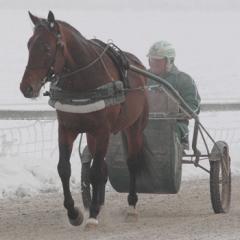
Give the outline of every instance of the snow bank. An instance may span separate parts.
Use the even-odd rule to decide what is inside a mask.
[[[6,127],[0,127],[0,198],[7,197],[20,197],[31,196],[39,192],[50,192],[61,191],[61,182],[57,170],[57,166],[59,157],[58,152],[57,129],[57,121],[0,121],[1,125]],[[71,160],[72,168],[71,187],[80,189],[80,179],[81,165],[78,150],[79,137],[74,146]],[[84,137],[82,143],[82,149],[87,144]]]

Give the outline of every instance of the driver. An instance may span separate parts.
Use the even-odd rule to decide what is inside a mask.
[[[195,113],[199,114],[200,110],[200,102],[201,100],[195,83],[193,79],[187,74],[183,72],[178,70],[174,63],[175,57],[176,55],[175,50],[172,44],[166,41],[158,41],[151,46],[147,55],[149,61],[150,71],[151,72],[156,75],[163,78],[176,89],[185,101],[189,106]],[[189,149],[189,132],[188,127],[189,121],[186,119],[182,120],[178,120],[176,129],[177,135],[184,149]],[[156,85],[156,82],[150,79],[148,81],[148,85]]]

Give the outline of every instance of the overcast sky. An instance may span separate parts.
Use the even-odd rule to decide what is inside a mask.
[[[200,10],[204,11],[213,10],[219,11],[220,10],[240,10],[240,0],[169,0],[120,0],[93,0],[89,1],[83,0],[58,0],[56,5],[56,0],[39,0],[41,1],[23,0],[18,1],[16,0],[0,0],[0,5],[1,9],[50,9],[65,8],[66,6],[80,10],[85,9],[95,9],[118,10],[124,10],[128,9],[135,10],[146,10],[151,9],[168,11],[175,10],[181,10],[185,11],[190,10]]]

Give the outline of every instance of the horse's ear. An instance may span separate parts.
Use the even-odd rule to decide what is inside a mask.
[[[51,10],[50,12],[49,10],[48,17],[48,21],[50,28],[54,28],[56,23],[54,15]]]
[[[28,12],[28,13],[30,17],[30,18],[32,21],[35,26],[39,21],[39,18],[35,16],[29,11]]]

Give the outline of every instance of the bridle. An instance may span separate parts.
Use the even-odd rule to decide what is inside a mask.
[[[60,47],[62,50],[63,45],[62,38],[60,32],[57,33],[51,32],[55,37],[56,39],[56,47],[55,52],[52,57],[50,66],[48,68],[46,76],[41,80],[41,88],[46,83],[51,81],[52,78],[55,74],[55,67],[54,67],[56,63],[57,55]],[[46,66],[29,66],[29,63],[26,67],[27,70],[45,69],[46,69]],[[35,26],[35,31],[38,27],[42,26],[46,27],[46,25],[44,22],[40,22],[39,24]]]

